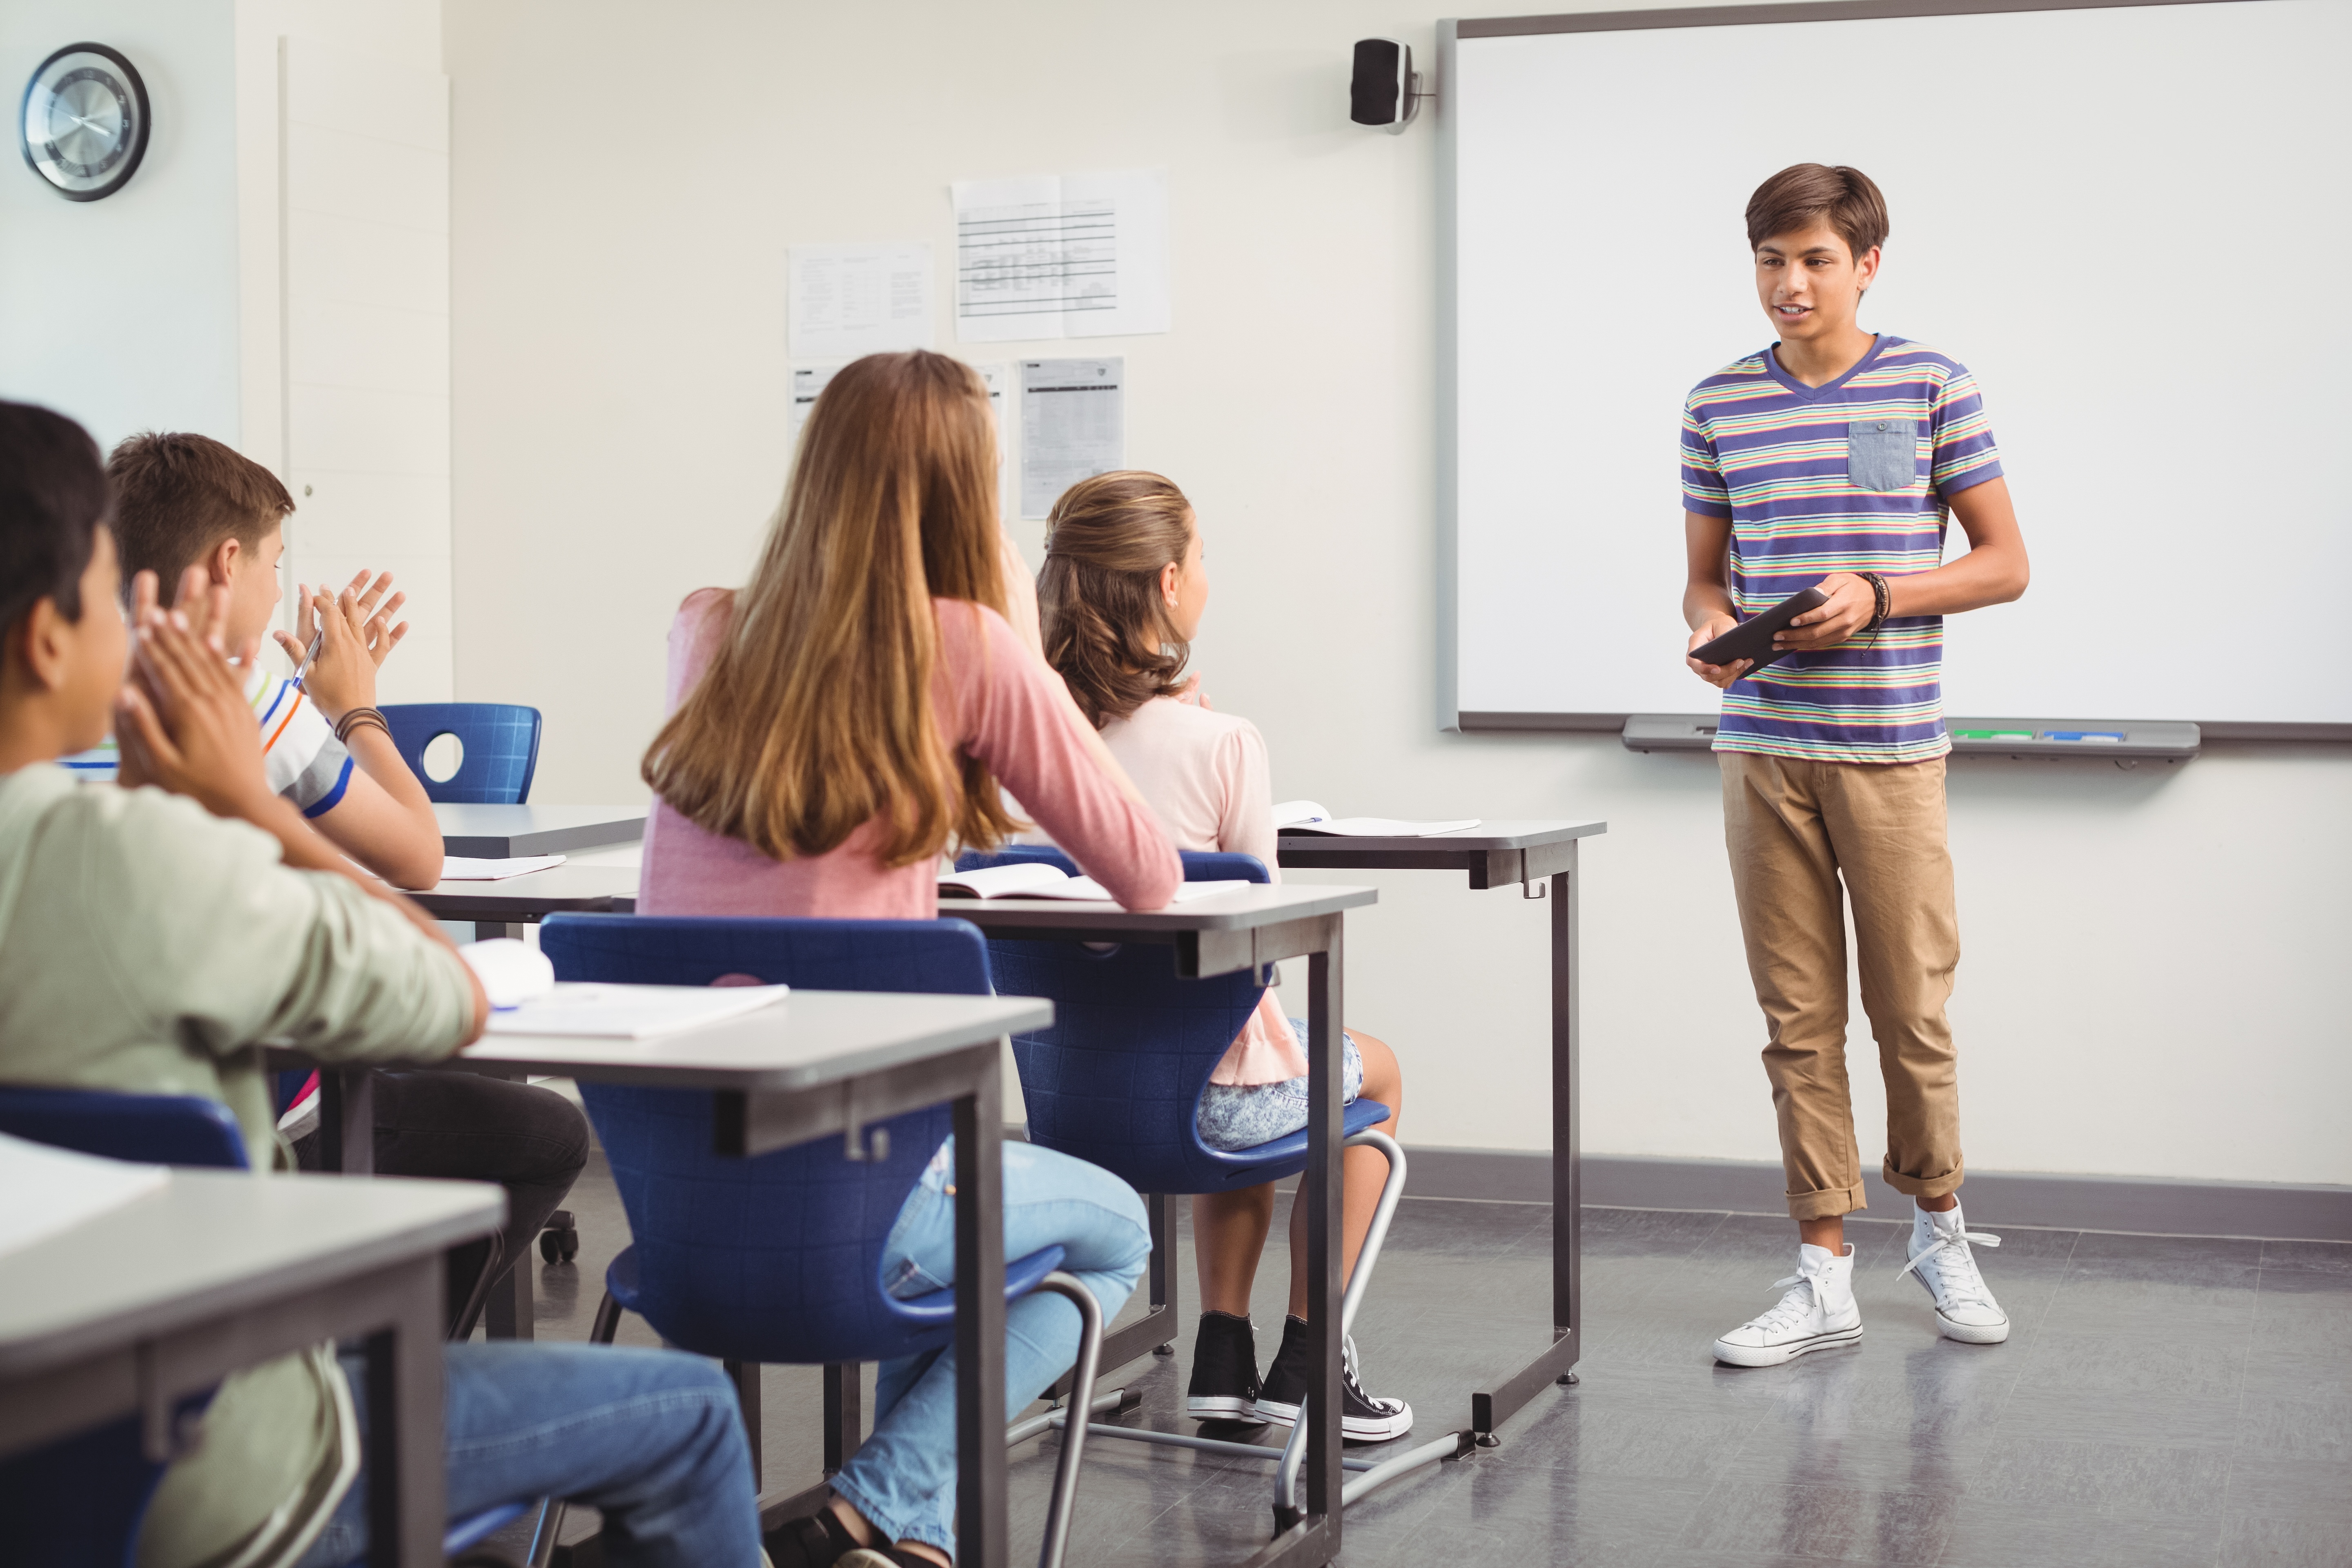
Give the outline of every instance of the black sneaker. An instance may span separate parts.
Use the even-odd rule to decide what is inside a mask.
[[[1342,1433],[1344,1441],[1374,1442],[1393,1439],[1412,1430],[1412,1407],[1402,1400],[1369,1396],[1361,1387],[1356,1347],[1350,1335],[1342,1342]],[[1283,1341],[1254,1407],[1257,1416],[1276,1426],[1293,1426],[1307,1394],[1307,1324],[1297,1317],[1286,1317]]]
[[[1264,1425],[1253,1409],[1261,1387],[1255,1366],[1253,1323],[1247,1319],[1212,1310],[1201,1314],[1187,1397],[1188,1415],[1196,1419],[1235,1421]]]

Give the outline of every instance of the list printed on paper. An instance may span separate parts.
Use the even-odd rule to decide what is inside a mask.
[[[1124,468],[1123,357],[1026,360],[1020,363],[1022,439],[1020,516],[1024,520],[1045,520],[1061,493],[1078,480]]]
[[[1003,342],[1166,331],[1169,320],[1166,180],[1160,170],[958,183],[953,187],[958,235],[956,318],[960,341]]]
[[[789,351],[795,359],[846,361],[872,353],[932,348],[935,337],[931,246],[909,243],[792,247],[789,258]]]

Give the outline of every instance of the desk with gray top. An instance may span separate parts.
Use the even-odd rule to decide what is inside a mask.
[[[1007,1556],[1003,1217],[1001,1203],[1001,1037],[1046,1026],[1054,1016],[1050,1002],[1017,997],[797,990],[757,1012],[648,1039],[489,1035],[436,1068],[507,1076],[559,1075],[587,1081],[710,1091],[713,1148],[720,1155],[748,1157],[838,1134],[855,1159],[863,1156],[869,1125],[921,1107],[951,1102],[956,1160],[958,1436],[962,1460],[959,1494],[962,1563],[1005,1568]],[[830,1474],[857,1447],[862,1424],[857,1368],[827,1368],[825,1466]],[[343,1129],[373,1127],[362,1069],[321,1072],[322,1091],[342,1079],[338,1101],[321,1106],[322,1132],[338,1118]],[[731,1366],[758,1475],[760,1423],[758,1366]],[[761,1500],[763,1529],[814,1510],[825,1496],[823,1486]],[[335,1147],[354,1155],[367,1142],[346,1131]]]
[[[1247,886],[1153,911],[1129,911],[1108,902],[1012,899],[941,899],[940,915],[970,921],[993,939],[1142,943],[1170,946],[1178,974],[1196,978],[1236,972],[1297,956],[1308,958],[1309,1151],[1301,1199],[1308,1205],[1309,1421],[1306,1459],[1306,1507],[1297,1513],[1278,1509],[1276,1538],[1249,1562],[1248,1568],[1296,1568],[1329,1563],[1339,1553],[1342,1487],[1338,1312],[1339,1277],[1341,1078],[1337,1047],[1341,1024],[1344,911],[1375,903],[1378,891],[1366,887]],[[1099,1363],[1105,1373],[1175,1335],[1175,1252],[1163,1194],[1151,1199],[1150,1309],[1141,1321],[1107,1336]]]
[[[0,1459],[135,1414],[151,1459],[173,1454],[174,1406],[241,1368],[329,1341],[363,1339],[369,1386],[366,1450],[372,1565],[375,1568],[440,1568],[446,1520],[443,1448],[443,1251],[489,1232],[504,1219],[504,1194],[484,1184],[395,1180],[354,1184],[316,1177],[175,1169],[169,1185],[0,1260]]]
[[[446,854],[468,858],[502,858],[585,850],[638,842],[643,838],[646,806],[587,806],[540,805],[436,804],[432,807],[442,830]]]
[[[537,922],[551,913],[625,911],[633,906],[640,877],[636,868],[567,864],[497,880],[445,880],[432,889],[408,895],[436,920],[475,922],[478,938],[520,934],[519,925]]]
[[[1580,1348],[1580,1119],[1579,1115],[1580,989],[1578,910],[1578,842],[1607,832],[1601,821],[1496,820],[1453,834],[1411,837],[1349,837],[1286,833],[1279,838],[1278,859],[1284,868],[1330,869],[1415,868],[1464,870],[1474,890],[1518,885],[1528,899],[1550,898],[1551,1096],[1553,1137],[1553,1343],[1527,1364],[1497,1383],[1472,1391],[1469,1440],[1494,1447],[1496,1429],[1546,1385],[1573,1383]]]

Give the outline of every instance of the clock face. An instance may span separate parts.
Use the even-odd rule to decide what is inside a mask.
[[[21,145],[28,165],[63,195],[77,201],[97,200],[118,191],[135,172],[147,146],[151,116],[142,80],[122,54],[100,45],[83,43],[59,49],[42,63],[26,87],[19,124]]]

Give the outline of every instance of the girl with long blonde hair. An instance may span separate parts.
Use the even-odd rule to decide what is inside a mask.
[[[1015,827],[1000,784],[1128,908],[1160,908],[1176,892],[1182,868],[1165,834],[1054,674],[1006,621],[992,419],[979,375],[958,360],[918,352],[868,356],[838,372],[811,411],[783,501],[747,586],[689,595],[670,631],[669,714],[642,769],[656,797],[647,826],[640,909],[656,914],[933,919],[940,857],[952,845],[989,847]],[[835,1479],[828,1508],[779,1528],[767,1542],[775,1568],[869,1568],[951,1561],[957,1490],[953,1352],[883,1365],[873,1436]],[[1123,1183],[1085,1162],[1015,1142],[1003,1149],[1002,1188],[1009,1258],[1057,1244],[1110,1317],[1129,1294],[1150,1254],[1142,1201]],[[953,1282],[951,1152],[944,1147],[902,1206],[883,1264],[893,1289],[912,1296]],[[1016,1413],[1076,1359],[1078,1316],[1067,1300],[1040,1293],[1009,1306],[1006,1397]]]
[[[1046,657],[1181,848],[1252,854],[1279,880],[1265,742],[1248,720],[1214,711],[1185,668],[1208,601],[1202,533],[1194,510],[1175,484],[1154,473],[1124,470],[1081,480],[1054,506],[1039,592]],[[1292,1206],[1290,1302],[1280,1348],[1261,1382],[1249,1310],[1254,1276],[1271,1225],[1276,1190],[1270,1185],[1193,1197],[1195,1250],[1202,1307],[1186,1404],[1195,1418],[1292,1425],[1305,1396],[1307,1363],[1305,1205]],[[1255,1147],[1305,1127],[1308,1102],[1303,1022],[1286,1018],[1271,988],[1213,1073],[1195,1115],[1203,1142],[1225,1151]],[[1380,1129],[1395,1137],[1402,1108],[1402,1069],[1387,1044],[1352,1027],[1343,1033],[1344,1096],[1351,1102],[1361,1094],[1391,1109]],[[1387,1440],[1410,1430],[1413,1413],[1404,1401],[1366,1394],[1351,1341],[1343,1362],[1343,1428],[1349,1441]],[[1343,1273],[1353,1271],[1384,1182],[1385,1160],[1368,1147],[1347,1152],[1343,1168]]]

